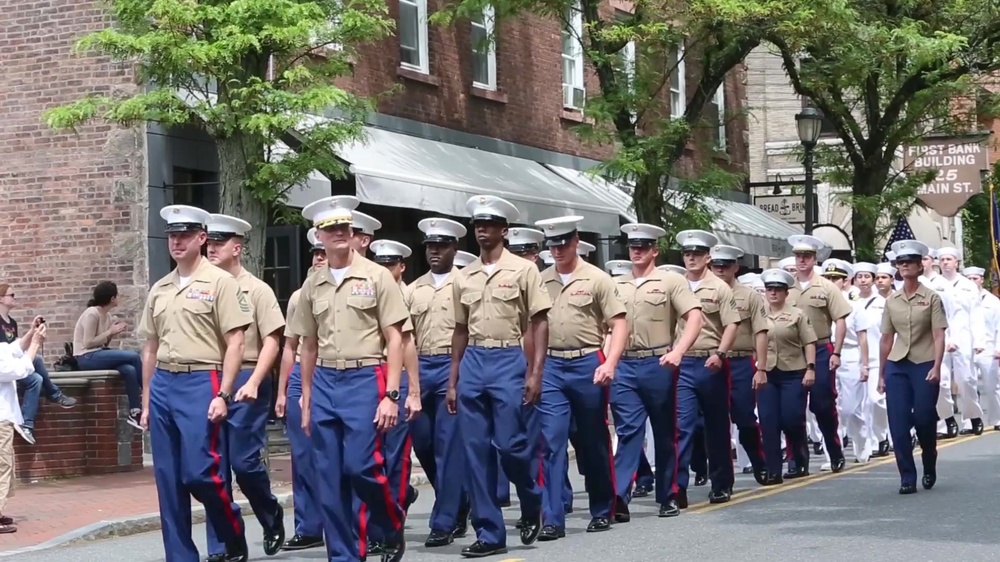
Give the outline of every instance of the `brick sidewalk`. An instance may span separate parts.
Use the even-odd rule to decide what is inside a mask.
[[[18,483],[13,497],[9,499],[5,514],[14,518],[18,527],[18,533],[0,536],[0,552],[35,546],[57,538],[81,528],[105,521],[137,517],[157,512],[158,506],[151,467],[138,472],[82,477],[28,484]],[[272,487],[275,494],[290,492],[290,458],[285,456],[271,458]],[[237,499],[244,499],[237,491]]]

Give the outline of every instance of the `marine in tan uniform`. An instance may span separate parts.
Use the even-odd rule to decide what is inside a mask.
[[[370,525],[385,531],[383,560],[398,561],[406,550],[402,524],[403,512],[386,479],[381,435],[395,426],[398,420],[402,363],[402,326],[409,316],[399,286],[388,271],[352,250],[350,240],[355,234],[351,226],[352,213],[359,201],[353,196],[335,196],[319,200],[303,209],[304,218],[313,222],[328,258],[328,267],[309,276],[303,286],[290,330],[301,337],[302,405],[302,427],[312,435],[315,452],[318,495],[323,516],[328,557],[332,559],[358,560],[364,554],[358,546],[367,542],[363,527],[360,540],[356,540],[352,497],[346,497],[344,482],[348,482],[369,513]]]
[[[936,484],[937,436],[936,427],[940,372],[945,350],[945,331],[948,327],[943,302],[936,291],[920,283],[921,259],[930,253],[926,245],[914,240],[896,241],[891,248],[896,255],[896,265],[903,278],[903,287],[887,299],[881,325],[879,390],[885,393],[894,452],[901,479],[900,494],[916,494],[917,472],[913,456],[911,429],[915,432],[921,448],[923,473],[922,484],[926,491]]]
[[[278,417],[287,417],[285,427],[291,449],[292,461],[292,485],[295,526],[294,536],[285,543],[282,550],[295,551],[323,546],[322,521],[315,489],[316,475],[314,453],[311,439],[302,428],[302,412],[299,400],[301,396],[301,372],[298,354],[299,336],[291,331],[290,324],[285,327],[285,343],[281,358],[280,375],[275,410]],[[306,235],[311,247],[312,261],[309,271],[310,275],[327,266],[325,250],[316,238],[316,228],[311,228]],[[289,298],[287,309],[287,319],[293,319],[301,292],[300,287]]]
[[[261,454],[266,446],[266,431],[270,408],[271,383],[270,373],[278,354],[281,334],[285,321],[273,291],[269,286],[242,267],[241,259],[244,241],[251,229],[251,225],[242,219],[213,213],[208,224],[207,258],[210,262],[233,276],[253,311],[254,321],[245,332],[243,363],[234,386],[237,390],[234,403],[230,406],[227,421],[229,427],[228,456],[236,481],[264,530],[263,545],[265,554],[274,556],[283,545],[285,538],[283,510],[272,492],[268,471]],[[209,561],[225,562],[226,558],[225,546],[214,533],[212,524],[207,529]],[[238,504],[232,503],[234,513],[241,513]]]
[[[781,444],[781,434],[784,433],[797,467],[788,477],[808,476],[809,452],[806,437],[806,409],[807,389],[815,383],[816,334],[806,313],[790,304],[788,300],[789,288],[795,285],[794,276],[780,269],[770,269],[760,274],[765,287],[768,304],[767,313],[771,328],[769,332],[766,384],[759,386],[757,390],[758,409],[763,431],[763,443],[768,473],[764,485],[774,485],[782,483],[781,469],[784,456]]]
[[[816,274],[817,253],[826,246],[820,239],[806,235],[795,235],[788,238],[795,257],[796,283],[790,288],[788,297],[790,304],[804,311],[808,316],[817,335],[816,382],[809,390],[809,406],[823,435],[826,451],[830,456],[831,470],[835,473],[842,471],[846,464],[838,426],[836,370],[840,365],[840,354],[846,333],[846,317],[853,311],[850,304],[836,285]],[[795,465],[790,462],[788,476],[793,476],[796,470]],[[831,325],[835,328],[832,342],[830,331]]]
[[[699,335],[680,362],[677,386],[677,410],[679,434],[678,503],[683,510],[687,505],[687,491],[692,454],[701,411],[705,431],[711,488],[708,500],[712,503],[724,503],[730,501],[734,480],[730,434],[730,385],[726,363],[736,337],[740,316],[730,287],[709,270],[710,249],[719,243],[717,237],[707,231],[689,230],[677,234],[676,242],[682,249],[689,287],[701,303],[703,322]],[[681,331],[686,323],[680,320]]]
[[[509,228],[506,238],[508,242],[508,250],[512,253],[529,261],[536,264],[540,262],[539,255],[544,238],[544,233],[538,230],[524,227]]]
[[[246,560],[248,555],[242,517],[233,510],[225,419],[244,354],[244,330],[253,323],[253,310],[233,277],[201,257],[201,248],[205,243],[209,213],[193,207],[176,205],[163,208],[160,214],[167,223],[169,252],[178,267],[151,287],[138,330],[143,339],[143,411],[141,423],[150,433],[166,560],[199,560],[199,555],[191,536],[191,495],[204,504],[208,520],[226,547],[226,555],[232,560]]]
[[[549,541],[565,536],[565,509],[562,494],[567,463],[567,443],[572,415],[579,433],[588,437],[577,442],[581,449],[577,451],[587,483],[591,520],[586,531],[595,532],[610,530],[615,501],[612,442],[607,423],[609,388],[627,339],[626,309],[617,296],[615,284],[607,273],[583,260],[578,254],[578,226],[583,217],[567,216],[542,220],[535,223],[545,234],[545,242],[555,260],[554,266],[542,273],[542,280],[553,304],[548,314],[550,332],[539,409],[543,451],[543,480],[546,491],[542,517],[545,524],[538,539]],[[606,358],[603,350],[605,326],[610,333]]]
[[[515,486],[522,488],[520,539],[524,545],[534,543],[541,528],[542,490],[532,477],[531,466],[538,437],[529,432],[539,397],[548,341],[547,313],[552,304],[544,288],[537,267],[505,250],[503,242],[509,222],[518,219],[518,210],[507,201],[493,196],[474,196],[468,202],[467,207],[481,251],[480,257],[454,278],[455,328],[452,341],[452,358],[447,399],[449,411],[458,413],[467,468],[467,475],[477,541],[462,551],[465,557],[478,557],[507,552],[505,524],[496,496],[497,482],[490,452],[495,443],[505,472]],[[526,357],[521,347],[522,339],[534,352]]]
[[[682,358],[697,338],[702,326],[701,305],[681,275],[655,267],[659,240],[666,232],[656,225],[633,223],[621,227],[628,240],[631,267],[629,272],[615,279],[618,296],[625,305],[628,330],[625,349],[611,388],[611,408],[618,437],[618,446],[614,457],[617,497],[615,518],[619,523],[631,520],[628,505],[631,499],[631,487],[640,465],[647,419],[654,443],[655,491],[660,517],[673,517],[681,513],[677,496],[676,399],[676,373]],[[683,318],[686,326],[678,338],[674,339],[675,326]]]

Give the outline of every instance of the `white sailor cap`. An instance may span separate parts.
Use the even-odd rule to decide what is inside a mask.
[[[974,276],[985,277],[985,269],[978,267],[965,267],[962,272],[966,277],[970,276]]]
[[[893,250],[889,250],[885,252],[885,254],[886,259],[890,262],[894,262],[896,259],[896,254]]]
[[[703,250],[707,253],[710,249],[718,244],[718,238],[713,234],[709,232],[701,230],[685,230],[676,235],[676,241],[683,251],[699,251]]]
[[[822,240],[810,235],[793,235],[788,237],[788,242],[792,247],[793,253],[817,253],[826,246]]]
[[[354,210],[359,204],[358,197],[343,195],[323,198],[310,204],[303,208],[302,213],[303,217],[313,223],[315,227],[321,229],[332,226],[352,223]]]
[[[544,264],[549,265],[554,264],[554,259],[551,255],[551,252],[547,250],[542,250],[544,251],[539,252],[538,257],[542,260]]]
[[[209,240],[221,241],[226,240],[232,237],[245,237],[252,227],[249,222],[235,217],[219,214],[211,214],[207,227],[208,235]]]
[[[578,244],[577,250],[577,254],[582,257],[587,257],[592,252],[596,251],[596,246],[589,243],[581,240]]]
[[[777,267],[783,270],[790,268],[795,268],[796,266],[795,260],[794,256],[784,258],[778,262]]]
[[[935,260],[937,260],[939,256],[939,252],[935,249],[928,246],[927,249],[927,255],[934,259]]]
[[[887,262],[883,262],[876,265],[876,275],[886,275],[890,277],[894,277],[896,273],[896,269],[892,265]]]
[[[354,210],[352,213],[352,228],[357,233],[365,234],[369,236],[374,236],[375,232],[382,227],[382,223],[378,220],[371,216],[362,212]]]
[[[187,232],[205,230],[211,218],[211,214],[202,209],[185,205],[170,205],[161,209],[160,216],[167,222],[165,232],[169,233],[174,232]]]
[[[851,265],[842,260],[836,259],[827,259],[822,266],[822,275],[826,277],[833,277],[849,279],[854,276],[854,271]]]
[[[930,255],[930,250],[926,244],[915,240],[901,240],[892,244],[892,249],[896,254],[896,262],[919,261],[925,256]]]
[[[534,250],[539,250],[545,238],[545,234],[541,231],[535,229],[523,227],[517,227],[513,228],[509,228],[507,233],[508,247],[509,251],[517,253],[522,253]]]
[[[761,273],[761,280],[766,288],[788,288],[794,285],[795,281],[794,277],[787,272],[781,269],[774,268],[766,270]]]
[[[681,266],[670,264],[663,265],[657,266],[657,269],[666,272],[674,273],[683,276],[685,276],[687,272],[685,268]]]
[[[605,268],[609,273],[610,275],[615,276],[625,275],[631,272],[633,265],[631,261],[627,260],[612,260],[605,263]]]
[[[710,257],[713,265],[729,265],[735,262],[744,255],[744,251],[741,249],[734,246],[718,244],[713,246],[710,252]]]
[[[947,246],[938,249],[935,253],[934,257],[939,258],[947,256],[951,256],[960,262],[962,259],[962,252],[957,248],[951,246]]]
[[[390,264],[402,261],[410,256],[412,252],[410,248],[404,244],[391,240],[381,239],[371,243],[369,248],[373,255],[373,261],[383,264]]]
[[[467,234],[467,230],[465,226],[455,221],[444,218],[427,218],[418,222],[418,229],[424,233],[424,243],[456,243]]]
[[[307,238],[312,247],[312,251],[323,251],[324,247],[317,237],[317,230],[314,226],[308,230],[307,234]]]
[[[655,245],[658,239],[665,236],[666,232],[664,229],[654,225],[643,223],[632,223],[621,226],[621,230],[627,237],[629,247],[646,247]]]
[[[859,273],[868,273],[873,276],[876,274],[877,270],[876,264],[868,262],[858,262],[853,265],[855,275]]]
[[[566,244],[577,234],[579,224],[584,218],[580,216],[571,215],[540,220],[534,223],[544,234],[546,245],[547,247],[560,246]]]
[[[759,279],[759,275],[755,273],[751,272],[737,277],[737,282],[745,286],[752,287]]]
[[[476,261],[477,257],[473,254],[469,252],[460,250],[456,252],[453,263],[454,267],[463,268]]]
[[[470,198],[467,203],[466,209],[473,221],[484,221],[505,223],[509,223],[517,221],[519,217],[519,211],[513,204],[499,197],[486,195],[478,195]]]

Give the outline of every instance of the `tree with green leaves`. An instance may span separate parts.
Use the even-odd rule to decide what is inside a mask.
[[[686,228],[709,228],[714,214],[706,199],[728,189],[739,189],[743,174],[704,162],[695,170],[684,170],[680,164],[698,130],[719,129],[719,119],[738,117],[720,110],[710,117],[706,112],[727,77],[766,34],[794,29],[795,16],[800,12],[794,3],[771,0],[635,0],[630,13],[617,13],[600,0],[454,0],[433,18],[443,24],[456,18],[479,19],[485,7],[490,6],[500,29],[505,19],[528,13],[552,18],[562,23],[564,45],[569,41],[582,50],[588,71],[597,75],[599,91],[587,92],[583,110],[585,122],[576,129],[589,142],[617,147],[613,156],[598,169],[601,175],[619,183],[634,186],[634,207],[639,220],[664,227],[670,235]],[[690,83],[685,89],[678,78],[680,66]],[[672,94],[670,89],[687,91]],[[673,177],[682,180],[675,186]]]
[[[934,178],[934,172],[913,175],[897,169],[903,147],[930,133],[962,134],[976,130],[976,113],[992,113],[992,100],[983,94],[982,79],[1000,68],[1000,9],[996,2],[881,0],[848,0],[814,4],[814,25],[800,32],[770,34],[767,39],[782,59],[787,74],[796,92],[812,101],[836,131],[840,145],[823,151],[819,156],[831,171],[826,179],[832,184],[852,187],[846,202],[853,208],[852,235],[859,259],[873,260],[879,257],[876,242],[899,216],[905,216],[915,202],[916,189]]]
[[[371,103],[334,85],[335,78],[348,74],[355,47],[384,37],[394,28],[383,0],[108,0],[108,27],[81,38],[77,46],[79,52],[102,55],[131,66],[140,89],[122,97],[101,89],[64,106],[47,111],[44,117],[49,127],[74,130],[88,121],[101,120],[126,126],[155,121],[165,126],[194,125],[206,131],[216,142],[220,172],[220,212],[245,219],[255,228],[246,246],[243,264],[254,274],[261,275],[266,226],[272,217],[290,218],[284,205],[287,191],[305,181],[311,171],[318,170],[333,177],[344,173],[334,154],[336,146],[360,139],[365,115],[372,109]],[[333,114],[335,119],[316,118]]]

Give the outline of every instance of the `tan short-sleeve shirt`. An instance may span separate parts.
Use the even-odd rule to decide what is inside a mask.
[[[286,317],[288,321],[285,326],[284,337],[297,337],[300,335],[293,332],[291,328],[292,324],[291,320],[293,319],[301,293],[301,288],[295,291],[290,295],[287,306]]]
[[[314,337],[318,338],[319,358],[328,361],[370,359],[382,359],[385,346],[383,328],[395,325],[401,326],[409,318],[400,288],[387,269],[352,251],[351,263],[338,286],[329,268],[311,274],[303,286],[290,330],[302,337]]]
[[[540,273],[534,264],[511,253],[505,249],[500,258],[493,266],[492,273],[488,273],[481,257],[466,267],[454,281],[455,323],[468,325],[470,339],[475,340],[489,339],[511,341],[521,339],[531,317],[549,310],[553,304],[542,283]]]
[[[582,259],[577,259],[575,268],[564,285],[561,277],[554,266],[541,274],[544,285],[553,304],[548,313],[549,329],[549,347],[558,350],[570,350],[603,346],[606,322],[626,313],[626,308],[616,295],[615,283],[607,273]]]
[[[413,321],[416,346],[419,354],[451,347],[452,336],[455,326],[454,288],[455,278],[462,273],[455,267],[439,285],[435,286],[433,275],[429,271],[415,281],[404,295]]]
[[[700,301],[703,320],[703,325],[698,337],[692,346],[690,351],[712,351],[718,349],[723,332],[726,326],[740,322],[740,317],[733,296],[732,289],[722,280],[710,272],[706,272],[705,276],[692,291]],[[678,333],[682,333],[685,323],[682,318],[679,323]],[[690,286],[689,281],[685,280]]]
[[[786,301],[785,305],[780,311],[771,311],[767,314],[770,325],[768,336],[768,353],[766,370],[770,371],[776,368],[783,371],[800,371],[805,369],[807,365],[804,348],[808,344],[817,342],[817,338],[808,316],[804,311],[792,306]]]
[[[733,295],[741,321],[737,329],[737,334],[733,346],[733,351],[752,352],[756,349],[755,338],[756,334],[768,330],[768,320],[763,297],[751,288],[738,284],[732,287]]]
[[[937,292],[923,285],[919,285],[917,290],[908,298],[903,290],[894,293],[887,298],[881,324],[881,333],[897,336],[887,360],[896,361],[908,360],[916,363],[921,363],[934,360],[933,330],[947,329],[948,325],[943,303]]]
[[[832,323],[840,319],[845,318],[852,312],[852,307],[843,294],[833,283],[819,276],[814,275],[804,290],[798,280],[789,290],[787,302],[805,312],[809,317],[819,340],[830,339]]]
[[[236,279],[244,296],[252,305],[254,317],[254,322],[246,331],[243,361],[247,363],[253,363],[257,361],[264,338],[281,329],[285,326],[285,320],[282,314],[276,297],[272,289],[264,282],[251,274],[243,268]]]
[[[615,279],[619,297],[626,307],[629,336],[626,346],[628,350],[652,349],[672,346],[674,342],[674,331],[682,316],[691,310],[701,308],[701,303],[690,289],[686,279],[678,274],[654,269],[652,273],[638,284],[633,274],[629,273]]]
[[[226,352],[225,334],[233,330],[246,328],[254,322],[252,305],[241,291],[236,279],[227,272],[215,266],[203,257],[185,286],[180,287],[180,279],[176,270],[156,282],[150,290],[138,331],[145,339],[158,339],[157,361],[178,364],[221,364]]]

